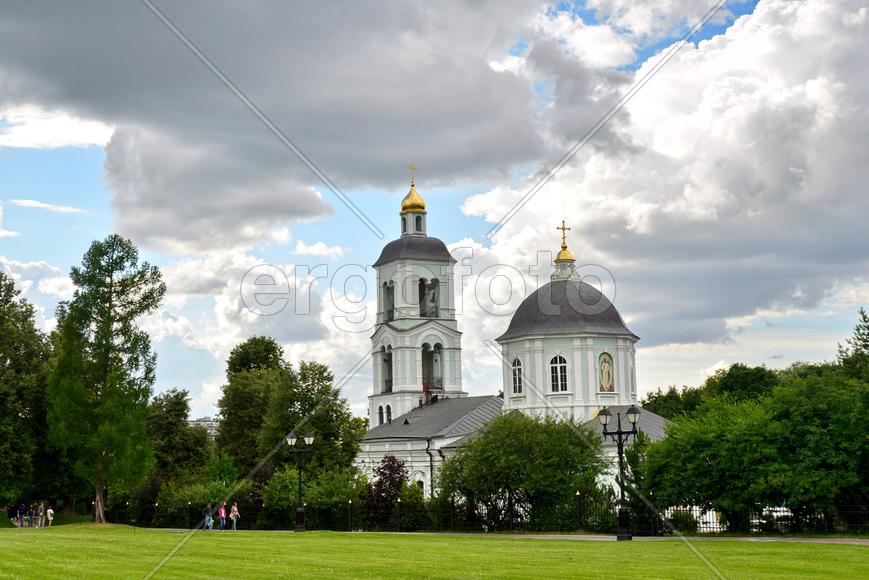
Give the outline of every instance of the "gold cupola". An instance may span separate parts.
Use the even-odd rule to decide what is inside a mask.
[[[426,208],[425,201],[415,188],[414,179],[412,175],[411,180],[411,186],[409,191],[402,201],[401,206],[401,214],[404,214],[412,212],[417,213],[426,213]]]
[[[426,205],[424,200],[415,187],[414,171],[418,168],[412,163],[407,166],[410,171],[411,185],[409,191],[402,201],[400,214],[401,224],[401,232],[402,236],[426,236]]]
[[[563,219],[561,226],[555,228],[562,231],[562,238],[561,249],[558,253],[555,259],[555,263],[570,262],[575,262],[574,254],[568,249],[566,242],[566,231],[570,231],[572,229],[565,226],[565,222]]]

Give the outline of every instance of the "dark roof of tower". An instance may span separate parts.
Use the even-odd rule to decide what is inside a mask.
[[[627,336],[638,339],[626,326],[617,310],[607,297],[591,285],[571,280],[556,280],[541,287],[526,298],[515,312],[505,333],[498,337],[497,341],[532,335],[561,335],[583,333]]]
[[[418,235],[406,235],[388,243],[383,249],[380,256],[373,266],[379,266],[394,260],[407,259],[455,262],[443,241],[437,238]]]

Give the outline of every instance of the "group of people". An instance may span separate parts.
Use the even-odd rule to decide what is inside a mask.
[[[34,504],[28,506],[22,501],[18,506],[12,505],[5,508],[6,513],[10,520],[18,527],[36,527],[40,528],[52,525],[54,518],[54,511],[51,505],[46,508],[44,503]]]
[[[18,527],[50,527],[53,522],[55,513],[51,504],[46,508],[44,503],[35,504],[28,506],[22,501],[18,506],[12,505],[7,505],[4,510],[11,521]],[[230,521],[232,531],[237,530],[237,523],[241,516],[236,502],[233,502],[231,509],[227,509],[226,503],[222,503],[215,511],[212,502],[208,502],[207,506],[204,510],[204,529],[213,530],[215,516],[218,521],[220,532],[227,528],[227,517]]]
[[[219,528],[222,532],[226,527],[227,515],[231,521],[232,530],[237,531],[237,523],[240,518],[240,514],[238,509],[237,502],[233,502],[231,509],[228,514],[226,503],[222,503],[215,511],[211,501],[207,505],[203,512],[205,517],[204,521],[203,528],[207,530],[213,530],[214,518],[216,516],[219,522]]]

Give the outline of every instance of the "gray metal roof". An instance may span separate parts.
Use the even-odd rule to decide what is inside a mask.
[[[440,399],[436,402],[416,408],[405,414],[394,418],[391,423],[385,423],[369,430],[364,437],[365,441],[392,439],[426,439],[430,438],[463,436],[477,431],[501,414],[502,398],[495,396],[477,396],[472,397]]]
[[[656,441],[663,439],[665,436],[665,427],[668,421],[663,417],[636,405],[641,411],[637,425],[638,429],[646,434],[651,440]],[[607,406],[612,414],[612,418],[607,428],[616,429],[616,414],[620,412],[621,416],[623,429],[629,429],[630,425],[625,414],[630,405]],[[596,416],[583,424],[587,427],[591,427],[602,435],[603,433],[603,427]]]
[[[543,286],[526,298],[515,312],[505,333],[498,337],[496,341],[503,341],[509,339],[532,335],[569,334],[585,333],[627,336],[638,339],[626,326],[619,313],[606,296],[589,284],[568,280],[556,280]]]
[[[406,235],[388,243],[383,249],[380,256],[373,266],[379,266],[394,260],[403,259],[410,259],[455,262],[443,241],[437,238],[417,235]]]

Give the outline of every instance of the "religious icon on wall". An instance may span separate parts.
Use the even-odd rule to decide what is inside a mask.
[[[599,388],[600,392],[615,392],[614,377],[614,368],[612,356],[608,353],[602,353],[599,358]]]

